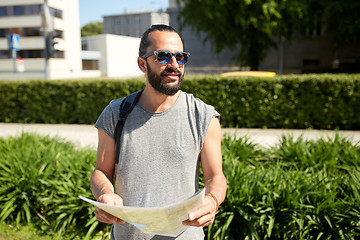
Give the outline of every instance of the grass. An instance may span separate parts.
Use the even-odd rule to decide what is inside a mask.
[[[63,240],[65,239],[60,237],[54,236],[43,236],[43,234],[39,234],[37,230],[35,228],[27,226],[15,227],[9,224],[3,223],[5,222],[0,222],[0,240],[25,240],[23,239],[30,240]]]
[[[0,222],[0,240],[69,240],[68,236],[59,236],[58,234],[51,232],[49,232],[45,234],[37,229],[33,226],[25,226],[21,225],[16,227],[10,224],[4,223],[5,222]],[[90,239],[97,240],[109,239],[108,235],[101,232],[100,232],[96,234],[94,234]]]
[[[360,239],[360,146],[338,136],[333,139],[322,139],[315,141],[307,141],[301,138],[295,140],[289,137],[283,137],[279,146],[269,149],[264,149],[250,141],[245,137],[238,137],[228,135],[222,141],[223,163],[224,172],[229,186],[226,199],[220,207],[214,224],[205,229],[208,239]],[[93,207],[78,199],[78,194],[92,198],[89,183],[90,176],[95,164],[95,151],[84,149],[76,149],[73,144],[58,139],[30,134],[24,134],[16,138],[0,139],[0,228],[0,239],[46,239],[108,239],[109,226],[96,221],[93,214]]]

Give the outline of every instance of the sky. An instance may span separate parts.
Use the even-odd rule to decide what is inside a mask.
[[[169,0],[79,0],[80,20],[80,25],[81,27],[90,22],[103,21],[103,16],[119,14],[131,11],[136,11],[147,10],[151,9],[156,10],[161,9],[166,10],[169,5]]]

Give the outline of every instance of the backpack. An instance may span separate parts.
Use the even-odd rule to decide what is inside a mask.
[[[120,145],[120,141],[123,128],[124,125],[127,117],[133,109],[137,103],[141,94],[142,94],[143,90],[140,90],[140,91],[132,93],[125,98],[122,102],[120,106],[120,112],[117,124],[116,123],[115,133],[116,153],[115,165],[119,163]]]

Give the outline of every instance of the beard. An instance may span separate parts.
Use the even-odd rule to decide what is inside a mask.
[[[170,96],[172,96],[176,94],[181,88],[181,87],[183,80],[184,75],[179,69],[175,69],[175,70],[170,68],[163,71],[159,75],[153,72],[147,62],[146,61],[148,72],[148,79],[150,84],[154,89],[160,93]],[[165,75],[165,73],[174,73],[178,74],[178,83],[174,86],[168,86],[163,79]]]

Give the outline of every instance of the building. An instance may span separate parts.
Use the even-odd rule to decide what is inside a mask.
[[[179,31],[184,42],[184,47],[186,51],[191,53],[189,61],[186,66],[186,72],[190,74],[217,74],[230,71],[237,71],[242,69],[233,62],[236,52],[226,49],[219,53],[216,53],[215,49],[209,42],[205,42],[202,40],[206,37],[205,33],[196,34],[191,28],[187,26],[182,28],[179,23],[178,19],[182,6],[178,4],[177,0],[169,0],[169,7],[167,11],[169,14],[170,19],[169,24],[178,31]]]
[[[98,76],[114,78],[125,78],[140,77],[144,75],[139,68],[137,64],[138,50],[140,42],[140,38],[107,34],[91,36],[82,38],[82,50],[83,76],[92,76],[90,77]]]
[[[341,47],[335,51],[332,47],[331,41],[323,36],[323,32],[317,32],[309,33],[308,36],[303,36],[296,32],[295,35],[290,43],[285,42],[281,43],[280,40],[278,49],[273,49],[268,52],[267,56],[261,64],[259,69],[267,71],[273,71],[279,73],[288,74],[297,73],[295,74],[306,73],[353,73],[360,72],[360,43]]]
[[[0,0],[0,79],[44,79],[46,75],[51,79],[87,78],[102,77],[126,78],[143,76],[137,65],[137,57],[140,38],[128,37],[108,34],[89,37],[81,39],[79,15],[79,7],[78,0],[47,0],[47,4],[53,19],[53,31],[56,35],[54,41],[58,43],[54,46],[57,50],[49,60],[47,64],[44,58],[45,40],[43,22],[43,12],[44,0]],[[20,37],[20,50],[16,52],[16,59],[21,57],[22,61],[13,61],[12,52],[9,48],[7,39],[10,34],[18,34]],[[151,13],[147,15],[143,14],[137,15],[139,19],[135,16],[133,20],[138,23],[148,21],[147,17],[151,17],[155,22],[158,17],[163,17],[166,21],[166,16]],[[46,64],[49,73],[45,74]]]
[[[44,54],[45,42],[42,24],[42,17],[44,0],[0,0],[0,79],[25,79],[29,78],[36,79],[45,77],[45,65]],[[56,47],[59,51],[55,53],[48,63],[49,69],[49,79],[58,79],[80,77],[82,71],[80,30],[78,1],[70,0],[48,0],[48,5],[53,18],[53,27],[56,34],[55,42],[57,42]],[[16,52],[16,58],[24,58],[25,71],[21,73],[14,73],[14,67],[11,52],[8,47],[7,36],[10,34],[19,34],[20,38],[20,50]]]
[[[340,72],[346,72],[351,73],[356,72],[360,72],[360,42],[351,46],[345,46],[335,51],[332,48],[330,40],[324,37],[324,29],[318,28],[308,32],[308,36],[302,36],[297,32],[290,43],[279,41],[278,49],[273,49],[269,51],[266,57],[259,66],[259,70],[268,71],[273,71],[282,74],[316,73],[327,72],[333,73]],[[190,27],[184,27],[181,32],[182,37],[185,43],[185,49],[191,53],[190,61],[186,68],[191,72],[219,73],[242,67],[236,66],[232,60],[239,51],[224,50],[220,54],[216,54],[210,44],[201,40],[206,36],[203,32],[199,35],[192,31]],[[169,0],[169,7],[168,12],[170,16],[170,25],[177,29],[181,29],[178,21],[178,17],[182,7],[184,6],[182,1],[174,0]]]
[[[196,35],[190,27],[180,28],[178,17],[181,9],[176,0],[169,0],[169,7],[167,11],[128,13],[109,16],[104,16],[104,35],[80,38],[79,7],[78,0],[0,0],[0,79],[45,79],[45,70],[48,65],[48,79],[107,77],[125,78],[142,76],[136,64],[136,60],[140,38],[143,32],[154,24],[168,24],[179,30],[185,44],[185,50],[191,53],[190,61],[187,65],[187,73],[193,74],[202,73],[210,74],[241,70],[242,68],[232,61],[239,51],[233,50],[225,50],[217,54],[209,42],[203,42],[205,34]],[[293,42],[279,44],[279,48],[270,51],[259,67],[260,70],[273,71],[279,73],[337,72],[359,72],[360,66],[360,48],[359,43],[355,46],[347,46],[335,52],[332,51],[329,41],[323,37],[321,31],[310,33],[306,38],[300,35],[295,37]],[[45,41],[43,23],[43,9],[44,1],[47,1],[51,13],[53,17],[53,30],[56,35],[56,46],[58,50],[46,64],[44,56]],[[14,61],[12,55],[13,51],[9,50],[7,37],[11,34],[18,34],[20,38],[20,50],[16,52],[15,59],[22,57],[23,61]]]
[[[104,16],[104,34],[113,34],[127,36],[136,37],[141,38],[143,32],[147,30],[152,24],[164,24],[169,25],[169,13],[158,11],[160,12],[150,12],[128,13],[108,16]]]
[[[180,27],[176,18],[180,10],[175,1],[169,0],[169,8],[166,13],[161,11],[159,12],[127,13],[109,16],[104,16],[104,33],[135,37],[141,37],[143,33],[153,24],[163,24],[170,25],[179,31]],[[231,61],[232,52],[228,50],[221,53],[219,55],[215,53],[213,49],[209,43],[204,43],[197,35],[192,32],[190,28],[185,28],[180,32],[185,44],[185,49],[191,53],[190,60],[186,67],[186,71],[191,74],[202,73],[216,73],[226,71],[235,70],[239,68],[233,65]]]

